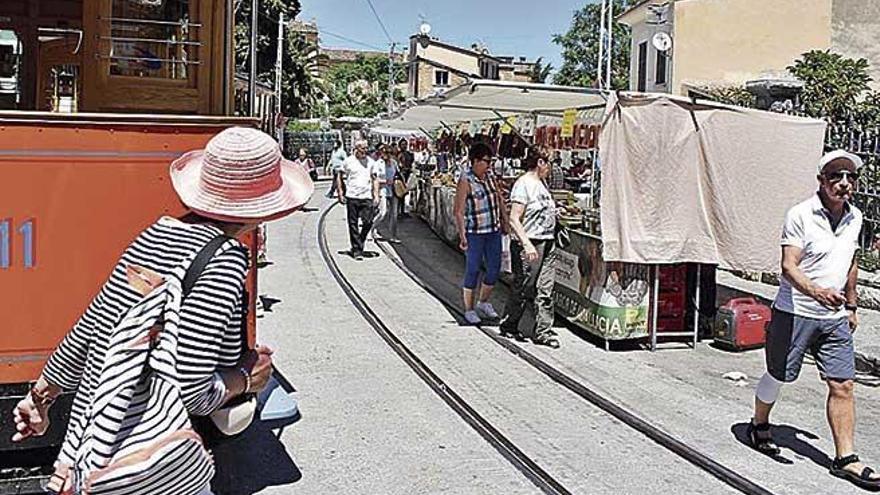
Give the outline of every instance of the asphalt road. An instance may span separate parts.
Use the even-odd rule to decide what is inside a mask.
[[[324,265],[317,246],[318,210],[297,214],[269,225],[268,254],[272,264],[260,271],[260,292],[269,309],[259,321],[259,339],[276,349],[276,369],[295,391],[302,417],[291,424],[256,424],[241,438],[218,448],[215,489],[219,494],[286,493],[321,494],[538,493],[537,489],[451,410],[407,368],[352,307]],[[339,265],[366,300],[398,336],[478,411],[573,493],[733,493],[730,488],[554,383],[474,329],[460,326],[452,314],[413,283],[385,255],[359,262],[339,255]],[[753,382],[763,371],[762,352],[727,353],[701,343],[695,351],[672,345],[654,353],[638,349],[605,353],[600,343],[564,326],[557,329],[562,346],[558,351],[525,344],[529,350],[635,413],[775,493],[861,493],[849,485],[828,476],[825,465],[831,452],[830,433],[824,421],[824,386],[809,365],[796,385],[785,388],[774,419],[785,459],[782,463],[757,455],[741,443],[744,423],[749,419]],[[421,221],[409,218],[401,223],[403,244],[397,255],[431,284],[454,299],[462,267],[461,256],[435,238]],[[880,432],[876,384],[867,379],[857,390],[859,423],[857,443],[864,458],[872,464],[880,463],[880,446],[871,440]],[[342,207],[328,215],[327,236],[333,253],[348,248]],[[741,387],[721,377],[727,371],[743,371],[751,378]],[[321,209],[329,203],[317,192],[311,206]],[[496,308],[503,308],[504,288],[498,290]]]

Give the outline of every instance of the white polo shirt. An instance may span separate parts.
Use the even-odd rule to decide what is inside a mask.
[[[855,206],[848,204],[847,209],[836,230],[832,230],[829,218],[831,214],[824,208],[818,194],[792,208],[786,214],[782,233],[781,246],[796,246],[802,249],[802,258],[798,266],[806,276],[819,287],[836,289],[843,293],[854,256],[859,247],[858,242],[863,220],[862,214]],[[829,309],[794,288],[785,277],[781,277],[779,290],[773,306],[779,310],[804,317],[827,319],[844,317],[848,314],[842,306],[839,310]]]
[[[345,178],[346,190],[345,196],[350,199],[365,199],[372,200],[372,181],[376,173],[376,167],[372,159],[368,157],[364,158],[363,162],[354,155],[349,155],[343,163],[342,172]]]

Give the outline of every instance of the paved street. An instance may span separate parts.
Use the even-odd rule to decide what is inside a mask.
[[[261,271],[260,292],[270,309],[259,322],[260,340],[276,348],[276,368],[296,391],[302,418],[286,426],[257,424],[242,438],[223,447],[217,455],[220,472],[214,487],[220,494],[293,493],[413,494],[418,493],[539,493],[538,489],[451,410],[388,347],[346,299],[322,261],[317,243],[319,210],[330,204],[317,192],[309,211],[269,225],[268,253],[272,264]],[[459,326],[452,314],[409,279],[384,255],[359,262],[338,255],[340,267],[368,304],[413,351],[475,409],[573,493],[735,493],[731,488],[566,390],[473,328]],[[601,344],[564,326],[558,328],[562,348],[555,350],[522,344],[531,352],[620,405],[774,493],[862,493],[827,474],[830,434],[824,420],[824,391],[813,366],[806,366],[798,384],[784,388],[775,421],[786,464],[755,454],[740,442],[749,415],[754,381],[763,372],[762,352],[727,353],[701,342],[696,351],[672,344],[653,354],[640,349],[605,352]],[[406,265],[439,290],[454,299],[462,268],[462,256],[435,238],[423,222],[410,218],[401,223],[403,244],[396,252]],[[872,465],[880,462],[880,447],[873,440],[880,432],[876,390],[868,379],[858,388],[859,450]],[[348,248],[343,208],[336,207],[327,217],[327,236],[332,253]],[[743,371],[751,379],[742,388],[721,377],[728,371]],[[498,290],[496,308],[503,307],[504,287]],[[380,252],[372,242],[367,250]]]

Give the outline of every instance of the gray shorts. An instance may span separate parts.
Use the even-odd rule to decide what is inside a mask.
[[[767,369],[770,374],[779,381],[793,382],[799,375],[805,355],[808,350],[814,357],[822,379],[850,380],[855,378],[854,348],[852,332],[846,317],[835,319],[816,319],[798,316],[773,309],[771,322],[768,328],[765,349]]]

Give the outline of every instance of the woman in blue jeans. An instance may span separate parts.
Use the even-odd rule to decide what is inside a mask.
[[[486,143],[479,142],[472,145],[469,150],[469,158],[471,165],[462,174],[457,186],[454,207],[454,214],[459,235],[461,249],[466,252],[466,270],[463,285],[463,298],[466,322],[475,325],[481,323],[482,318],[498,319],[498,315],[489,300],[500,274],[502,245],[501,241],[502,229],[506,234],[508,222],[507,213],[493,176],[489,170],[494,154]],[[485,271],[476,304],[474,294],[478,281],[481,262],[485,264]]]

